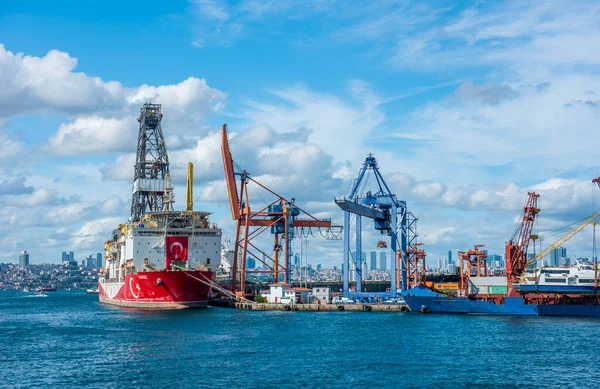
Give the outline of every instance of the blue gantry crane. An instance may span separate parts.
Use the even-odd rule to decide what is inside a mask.
[[[335,202],[344,212],[344,247],[343,290],[344,296],[353,297],[395,297],[398,293],[398,288],[406,289],[408,285],[407,278],[409,272],[418,270],[411,268],[412,249],[416,241],[416,224],[417,220],[407,209],[405,201],[400,201],[391,191],[378,168],[377,159],[370,153],[366,158],[347,196],[335,198]],[[362,274],[362,263],[366,259],[362,257],[362,217],[373,220],[375,230],[390,237],[390,246],[383,240],[377,245],[381,248],[388,248],[390,252],[390,273],[391,277],[389,292],[381,293],[368,293],[362,291],[362,279],[367,275]],[[355,252],[356,292],[350,293],[349,286],[350,262],[351,233],[350,231],[351,215],[354,215],[356,233]],[[374,177],[374,192],[365,186],[366,181],[371,182],[371,177]]]

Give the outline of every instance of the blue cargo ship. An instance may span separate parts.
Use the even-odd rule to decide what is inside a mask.
[[[572,297],[564,296],[551,298],[545,303],[540,299],[529,299],[525,296],[503,297],[501,302],[495,299],[456,297],[434,291],[424,286],[418,286],[403,292],[403,296],[412,311],[423,312],[459,314],[515,315],[536,316],[556,316],[589,317],[600,318],[600,307],[595,296]]]

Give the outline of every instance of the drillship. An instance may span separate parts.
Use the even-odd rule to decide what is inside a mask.
[[[105,243],[105,265],[100,274],[98,286],[100,302],[122,306],[149,309],[168,309],[206,307],[221,254],[221,230],[209,221],[210,213],[193,211],[193,165],[188,163],[187,198],[186,211],[173,210],[174,196],[170,181],[169,162],[161,125],[162,120],[161,105],[145,103],[140,111],[138,144],[133,185],[131,216],[128,222],[120,225],[112,232],[112,239]]]

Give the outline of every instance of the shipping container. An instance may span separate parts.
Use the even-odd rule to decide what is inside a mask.
[[[458,283],[437,283],[436,285],[435,283],[435,288],[439,290],[458,290],[459,288]]]
[[[499,294],[506,295],[508,291],[507,290],[507,286],[489,286],[488,289],[489,294]]]

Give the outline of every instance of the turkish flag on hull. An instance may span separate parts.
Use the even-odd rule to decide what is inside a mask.
[[[165,248],[166,252],[166,269],[169,269],[172,261],[187,261],[188,257],[188,236],[167,236]]]

